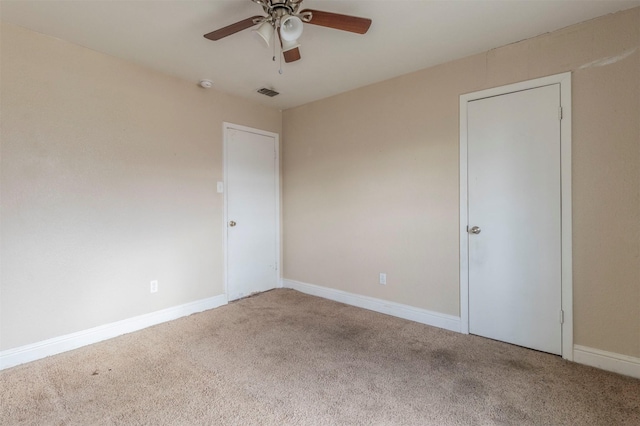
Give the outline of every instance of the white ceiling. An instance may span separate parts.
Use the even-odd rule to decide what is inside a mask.
[[[1,0],[0,17],[5,21],[118,57],[197,83],[202,78],[212,79],[216,89],[283,109],[293,107],[359,87],[528,38],[606,14],[640,5],[640,0],[512,0],[492,1],[488,0],[448,1],[414,0],[352,0],[348,1],[304,0],[303,7],[370,18],[374,21],[367,35],[359,35],[307,24],[300,39],[302,60],[289,64],[283,63],[283,74],[278,74],[279,62],[272,62],[273,50],[265,47],[248,29],[218,41],[208,41],[203,34],[254,15],[262,15],[262,8],[249,0],[169,1],[139,0],[105,0],[63,1]],[[271,99],[255,92],[260,87],[273,88],[282,94]]]

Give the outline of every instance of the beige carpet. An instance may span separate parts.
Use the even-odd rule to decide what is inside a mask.
[[[452,425],[456,424],[553,425],[640,425],[640,380],[634,379],[563,361],[561,358],[473,336],[462,335],[305,295],[292,290],[275,290],[216,309],[1,372],[1,425],[229,425],[352,425]]]

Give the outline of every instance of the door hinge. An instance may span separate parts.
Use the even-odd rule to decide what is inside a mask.
[[[560,106],[558,110],[558,116],[559,120],[562,120],[563,118],[563,108]]]
[[[563,324],[564,322],[564,311],[562,310],[560,310],[559,321],[560,319],[560,324]]]
[[[275,262],[275,269],[277,272],[278,268],[278,262]]]
[[[275,149],[274,151],[274,160],[278,159],[277,158],[277,153]]]

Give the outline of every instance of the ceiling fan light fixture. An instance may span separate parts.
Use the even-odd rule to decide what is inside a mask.
[[[297,39],[292,41],[283,39],[282,42],[282,52],[286,52],[296,48],[300,47],[300,44]]]
[[[296,16],[286,15],[281,19],[280,28],[280,33],[283,41],[294,41],[298,39],[302,34],[303,30],[303,23],[301,19]]]
[[[269,47],[273,38],[273,34],[274,30],[270,22],[265,21],[256,29],[251,31],[259,36],[261,40],[265,42],[267,47]]]

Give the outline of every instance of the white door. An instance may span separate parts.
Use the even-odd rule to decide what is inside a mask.
[[[469,332],[475,334],[554,354],[562,354],[561,313],[561,203],[560,148],[560,84],[546,86],[468,102],[467,108],[468,161]]]
[[[254,293],[268,290],[276,287],[278,280],[277,264],[278,256],[278,200],[277,135],[245,128],[225,126],[225,148],[227,239],[227,295],[229,300],[234,300]]]

